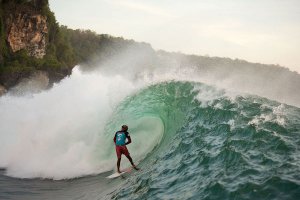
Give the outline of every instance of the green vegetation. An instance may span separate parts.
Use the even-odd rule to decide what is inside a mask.
[[[30,1],[26,0],[5,0],[0,2],[1,5],[0,10],[0,83],[7,87],[11,87],[17,83],[19,79],[29,76],[33,72],[37,70],[43,70],[48,72],[49,76],[53,76],[53,81],[65,76],[65,75],[70,74],[71,70],[77,61],[67,35],[61,30],[53,14],[50,10],[48,4],[48,0],[34,0]],[[39,59],[29,56],[25,49],[14,53],[10,50],[6,40],[7,36],[7,26],[5,20],[11,13],[22,13],[22,12],[35,14],[37,13],[47,17],[47,26],[48,28],[46,57]]]
[[[90,30],[79,30],[81,29],[74,30],[70,29],[65,26],[61,26],[60,31],[67,39],[73,50],[76,61],[82,63],[90,63],[96,55],[97,60],[106,60],[113,56],[117,55],[127,48],[131,47],[140,48],[144,50],[147,49],[153,51],[150,45],[145,43],[138,43],[133,40],[127,40],[120,37],[113,37],[109,35],[105,34],[98,34]]]

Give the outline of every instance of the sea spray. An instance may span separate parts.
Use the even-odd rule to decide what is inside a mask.
[[[113,168],[112,156],[108,161],[94,155],[96,150],[105,149],[106,146],[113,146],[111,139],[107,140],[103,137],[105,124],[110,117],[116,105],[126,96],[138,89],[132,82],[123,77],[117,75],[113,77],[105,77],[98,73],[90,74],[82,74],[76,67],[71,76],[47,91],[30,96],[18,97],[7,95],[0,99],[0,106],[1,110],[0,119],[1,134],[0,135],[0,166],[6,169],[7,175],[24,178],[29,178],[38,177],[59,179],[66,178],[71,178],[88,174],[99,173]],[[122,86],[122,90],[118,89]]]

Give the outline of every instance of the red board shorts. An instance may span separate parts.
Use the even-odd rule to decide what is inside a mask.
[[[130,155],[128,150],[126,146],[125,145],[123,146],[117,146],[116,144],[116,153],[118,158],[120,159],[122,154],[124,154],[126,157]]]

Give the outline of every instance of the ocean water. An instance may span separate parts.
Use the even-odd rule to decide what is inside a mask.
[[[228,96],[221,91],[216,91],[212,88],[202,84],[186,82],[169,82],[152,86],[132,97],[125,102],[121,109],[125,113],[138,118],[148,116],[160,118],[164,125],[165,129],[162,141],[142,164],[143,171],[130,178],[123,184],[122,189],[116,190],[113,195],[113,199],[298,199],[300,195],[300,179],[299,156],[300,138],[299,134],[300,126],[300,109],[255,96]],[[218,93],[217,98],[208,102],[202,99],[202,90],[207,92]]]
[[[258,96],[215,86],[199,81],[195,78],[191,81],[189,76],[183,77],[175,73],[152,76],[144,76],[133,81],[131,77],[118,74],[92,73],[82,73],[77,67],[71,76],[47,91],[22,97],[16,97],[9,94],[0,98],[0,168],[0,199],[221,199],[300,199],[300,108]],[[112,139],[115,131],[123,124],[128,124],[133,142],[128,147],[134,161],[139,163],[140,171],[135,171],[120,178],[111,180],[106,178],[115,168],[116,158]],[[122,167],[127,167],[129,163],[125,157],[122,161]]]

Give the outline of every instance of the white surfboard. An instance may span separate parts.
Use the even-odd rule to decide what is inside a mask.
[[[112,174],[111,175],[106,177],[106,178],[113,179],[111,178],[116,178],[126,173],[128,173],[132,171],[132,167],[129,167],[123,170],[121,170],[121,173],[116,172]]]
[[[113,174],[110,174],[112,175],[105,177],[111,179],[113,178],[116,178],[120,176],[125,173],[127,173],[125,171],[120,173],[117,172]]]

